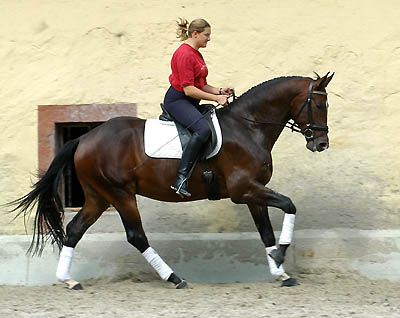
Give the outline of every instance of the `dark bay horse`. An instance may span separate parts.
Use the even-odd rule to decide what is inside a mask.
[[[56,243],[61,251],[56,277],[70,287],[76,289],[82,286],[70,278],[70,267],[75,247],[86,231],[111,204],[118,211],[125,229],[128,242],[137,248],[163,279],[173,283],[178,288],[186,288],[186,282],[180,279],[149,244],[142,226],[136,200],[136,194],[160,201],[177,202],[207,199],[205,186],[202,180],[202,168],[198,165],[195,169],[190,180],[191,198],[182,198],[169,188],[175,178],[179,159],[156,159],[148,157],[144,150],[144,134],[145,120],[131,117],[119,117],[110,120],[78,138],[70,141],[58,152],[47,171],[33,187],[32,191],[14,202],[17,211],[26,217],[37,203],[32,243],[29,252],[40,253],[48,240]],[[292,238],[296,209],[290,198],[273,191],[265,186],[272,176],[272,165],[271,150],[288,121],[292,120],[291,128],[305,135],[307,150],[322,151],[329,147],[327,119],[327,98],[326,87],[334,75],[328,74],[315,80],[307,77],[282,77],[271,80],[254,87],[235,100],[229,106],[216,110],[223,136],[222,148],[216,156],[208,160],[208,165],[216,174],[222,198],[230,198],[235,204],[247,204],[265,246],[271,273],[282,280],[284,286],[296,285],[295,280],[286,274],[283,267],[284,257]],[[85,196],[84,206],[69,223],[64,232],[63,221],[64,212],[58,190],[64,167],[73,164]],[[280,239],[277,247],[268,212],[268,206],[279,208],[285,213]]]

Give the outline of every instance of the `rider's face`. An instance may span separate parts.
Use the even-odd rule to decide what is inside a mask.
[[[205,48],[207,45],[208,41],[210,41],[211,32],[211,28],[210,27],[206,27],[203,32],[199,33],[196,31],[194,31],[194,37],[199,46],[200,47]]]

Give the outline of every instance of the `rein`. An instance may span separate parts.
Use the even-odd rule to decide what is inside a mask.
[[[327,92],[317,91],[313,91],[312,88],[314,81],[315,80],[311,80],[308,90],[307,98],[304,102],[299,111],[293,120],[286,123],[281,123],[265,121],[259,121],[250,119],[238,114],[231,112],[232,115],[238,117],[254,124],[273,125],[279,126],[291,129],[292,132],[296,132],[301,133],[305,137],[307,141],[312,141],[314,138],[314,131],[324,131],[328,134],[328,126],[314,124],[313,121],[311,102],[312,102],[311,98],[312,94],[315,94],[327,96]],[[296,121],[306,106],[307,106],[308,120],[305,129],[301,129],[299,125],[296,122]],[[233,101],[237,99],[233,91],[232,98],[233,96]]]

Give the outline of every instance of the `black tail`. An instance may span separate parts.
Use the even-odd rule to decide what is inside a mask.
[[[75,139],[67,142],[56,155],[46,173],[40,177],[40,180],[32,186],[33,190],[24,196],[16,200],[9,203],[8,205],[18,205],[10,212],[19,211],[16,217],[22,214],[26,217],[30,215],[33,208],[37,203],[37,209],[34,222],[33,238],[30,246],[28,250],[28,254],[32,253],[40,255],[46,244],[50,239],[52,244],[56,243],[60,250],[65,240],[65,232],[63,226],[64,209],[58,192],[60,180],[64,170],[68,165],[73,164],[73,160],[76,149],[79,143],[79,139]]]

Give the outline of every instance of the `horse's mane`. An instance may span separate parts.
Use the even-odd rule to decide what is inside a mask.
[[[267,91],[265,90],[270,90],[276,88],[276,84],[287,80],[298,79],[302,79],[305,77],[297,76],[281,76],[283,77],[279,77],[272,79],[266,81],[261,83],[254,86],[238,97],[239,98],[245,97],[246,96],[250,96],[251,94],[255,94],[260,90]]]

